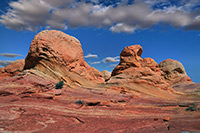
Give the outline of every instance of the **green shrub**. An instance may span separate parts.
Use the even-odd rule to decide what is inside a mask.
[[[83,105],[85,104],[84,100],[80,100],[76,101],[76,104]]]
[[[56,85],[55,89],[62,89],[64,84],[64,82],[63,81],[59,81]]]
[[[191,107],[186,108],[186,111],[196,111],[196,107],[195,106],[191,106]]]

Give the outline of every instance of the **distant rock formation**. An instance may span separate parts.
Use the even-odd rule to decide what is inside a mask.
[[[17,60],[13,62],[7,66],[2,68],[0,68],[0,77],[2,78],[6,78],[16,75],[21,72],[22,72],[25,64],[25,60],[23,59],[19,60]]]
[[[57,132],[139,132],[143,133],[152,132],[164,132],[200,131],[199,121],[200,115],[200,84],[190,83],[191,81],[187,75],[181,63],[173,60],[167,60],[162,62],[158,65],[152,58],[141,58],[142,48],[139,44],[127,47],[120,54],[121,61],[115,68],[112,73],[105,71],[100,72],[96,69],[89,66],[83,58],[83,53],[80,42],[76,39],[59,31],[52,30],[50,31],[43,31],[36,35],[31,44],[29,52],[25,60],[18,60],[3,68],[0,68],[0,131],[4,133],[8,132],[51,132],[54,130]],[[64,85],[59,83],[61,80],[65,82]]]
[[[159,63],[161,64],[159,65],[151,58],[147,58],[141,59],[141,55],[143,51],[142,47],[139,45],[134,45],[126,47],[122,50],[122,51],[120,55],[120,61],[119,65],[116,66],[113,71],[110,79],[107,83],[118,84],[135,83],[142,84],[146,84],[154,86],[165,90],[170,89],[171,89],[171,85],[179,81],[179,80],[184,81],[191,81],[189,77],[187,76],[183,67],[182,64],[177,61],[170,60],[172,62],[169,62],[169,60]],[[179,73],[174,73],[174,71],[176,71]]]
[[[161,62],[159,65],[161,72],[162,77],[166,80],[165,81],[169,83],[170,85],[174,85],[179,83],[186,82],[190,83],[192,82],[189,76],[186,74],[184,66],[179,62],[175,60],[169,59],[166,60]]]
[[[29,77],[28,79],[34,79],[34,83],[38,79],[48,80],[48,82],[43,81],[48,84],[57,82],[63,80],[68,87],[80,86],[85,87],[97,87],[97,85],[104,85],[105,82],[109,87],[113,85],[119,87],[124,87],[123,85],[131,83],[133,88],[139,85],[143,85],[150,86],[146,88],[153,88],[151,87],[159,88],[163,90],[172,90],[172,86],[181,83],[193,83],[187,75],[183,66],[180,62],[174,60],[168,59],[162,62],[158,65],[152,58],[146,58],[142,59],[141,55],[143,51],[142,47],[139,45],[134,45],[126,47],[123,49],[120,55],[120,62],[114,69],[111,74],[107,71],[100,72],[96,69],[89,66],[85,61],[83,57],[83,51],[79,40],[60,31],[52,30],[46,30],[37,34],[34,38],[32,42],[27,56],[25,60],[18,60],[3,68],[0,68],[0,78],[2,79],[14,76],[17,74],[21,73],[21,77]],[[20,77],[15,77],[18,79]],[[33,81],[28,81],[31,83]]]
[[[105,70],[101,72],[103,75],[103,79],[104,77],[105,81],[109,80],[110,76],[111,78],[111,73],[109,71]]]
[[[71,85],[73,84],[82,86],[92,83],[100,83],[104,81],[102,77],[96,74],[95,73],[91,67],[86,63],[83,57],[83,51],[80,42],[74,37],[68,35],[60,31],[52,30],[46,30],[41,32],[35,36],[32,42],[27,56],[25,60],[25,65],[24,69],[31,69],[33,68],[37,70],[41,71],[57,80],[63,80],[66,84]]]

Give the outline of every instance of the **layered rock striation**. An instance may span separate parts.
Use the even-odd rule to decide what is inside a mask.
[[[92,68],[85,62],[80,42],[76,39],[59,31],[52,30],[50,31],[43,31],[36,35],[31,44],[30,49],[25,61],[21,60],[12,63],[4,68],[0,68],[0,132],[52,132],[52,129],[58,132],[142,132],[165,132],[200,131],[200,111],[200,94],[199,92],[200,84],[190,84],[191,80],[187,75],[182,64],[178,61],[170,60],[163,61],[158,65],[152,58],[141,58],[142,48],[139,44],[127,47],[120,53],[121,61],[115,68],[111,74],[107,71],[100,72],[94,68]],[[61,80],[66,82],[60,89],[56,88],[56,83]],[[174,89],[179,91],[179,94],[170,87],[175,85]]]
[[[16,75],[23,71],[25,63],[25,60],[23,59],[19,60],[17,60],[13,62],[7,66],[2,68],[0,68],[0,78],[8,78]]]
[[[80,42],[74,37],[68,35],[60,31],[50,30],[46,30],[41,32],[35,36],[32,42],[27,56],[25,60],[25,64],[24,69],[35,69],[40,71],[58,80],[63,80],[66,84],[70,85],[74,84],[75,85],[86,86],[89,84],[96,83],[100,83],[104,81],[102,77],[102,76],[97,74],[96,70],[92,69],[85,61],[83,57],[83,51]]]
[[[180,62],[173,60],[168,59],[168,60],[162,62],[158,65],[152,58],[147,58],[141,59],[141,55],[143,51],[142,47],[139,45],[134,45],[126,47],[125,47],[122,51],[120,55],[120,63],[116,66],[112,72],[111,77],[108,83],[113,84],[125,84],[129,83],[146,84],[166,90],[171,89],[171,85],[174,85],[175,83],[186,82],[191,82],[191,80],[187,75],[183,66]]]
[[[173,85],[184,83],[192,83],[191,79],[187,75],[183,66],[180,62],[174,60],[168,59],[162,62],[158,65],[152,58],[141,58],[143,50],[140,45],[134,45],[126,47],[123,49],[120,55],[120,62],[114,69],[111,74],[107,71],[100,72],[94,68],[91,68],[85,61],[83,57],[83,51],[80,42],[74,37],[68,35],[60,31],[52,30],[46,30],[37,34],[34,38],[32,42],[27,56],[25,60],[18,60],[3,68],[0,68],[0,78],[6,78],[14,76],[17,74],[22,73],[21,75],[25,77],[29,76],[32,80],[33,75],[44,79],[48,79],[53,82],[64,81],[67,86],[71,87],[75,86],[90,87],[95,87],[98,85],[104,85],[106,81],[106,83],[112,86],[113,84],[121,86],[125,84],[134,83],[134,85],[147,85],[165,90],[171,90]]]

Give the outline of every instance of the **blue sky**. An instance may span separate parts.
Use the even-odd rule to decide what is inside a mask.
[[[84,1],[64,0],[9,0],[0,1],[0,61],[1,67],[15,60],[25,58],[28,52],[30,44],[35,34],[45,29],[55,29],[60,30],[79,39],[83,48],[85,59],[89,65],[96,68],[101,71],[106,70],[112,71],[115,65],[119,64],[119,56],[124,47],[139,43],[143,48],[142,58],[151,57],[158,63],[168,58],[180,61],[184,66],[188,75],[189,75],[194,82],[200,82],[200,1],[198,0],[114,0],[88,0]]]

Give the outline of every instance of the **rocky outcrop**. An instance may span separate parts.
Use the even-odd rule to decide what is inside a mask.
[[[166,60],[161,62],[159,65],[161,72],[162,77],[166,80],[165,81],[172,85],[174,85],[180,83],[186,82],[190,83],[192,82],[189,76],[186,74],[184,66],[179,62],[175,60],[169,59]]]
[[[91,83],[98,83],[103,82],[103,78],[98,75],[94,73],[93,69],[86,63],[83,57],[83,51],[80,42],[74,37],[68,35],[60,31],[52,30],[46,30],[41,32],[35,36],[32,42],[27,56],[25,60],[25,65],[24,69],[31,69],[33,68],[37,70],[41,71],[46,74],[53,78],[58,80],[62,80],[67,84],[71,86],[71,85],[75,85],[86,86]]]
[[[173,85],[180,83],[191,83],[191,79],[187,75],[183,66],[180,62],[174,60],[168,59],[162,62],[158,65],[152,58],[146,58],[142,59],[141,55],[143,51],[142,47],[140,45],[136,45],[125,47],[122,51],[120,55],[120,63],[114,69],[111,74],[107,71],[100,72],[96,69],[89,66],[85,61],[83,57],[83,51],[80,42],[75,38],[64,33],[60,31],[52,30],[46,30],[37,34],[34,38],[32,42],[27,56],[25,60],[20,60],[12,63],[4,68],[0,68],[0,77],[2,78],[13,76],[23,71],[22,75],[35,75],[41,78],[46,79],[48,78],[51,82],[64,81],[67,86],[71,87],[75,86],[92,87],[96,87],[97,84],[101,84],[105,82],[109,84],[122,85],[132,83],[142,85],[148,85],[165,90],[171,90]]]
[[[101,72],[103,75],[103,79],[104,77],[105,81],[109,80],[110,76],[111,78],[111,73],[109,71],[105,70]]]
[[[108,71],[104,71],[100,72],[94,68],[90,68],[83,58],[83,52],[80,44],[78,40],[59,31],[44,31],[35,36],[32,42],[26,61],[22,60],[11,63],[9,66],[0,69],[0,128],[0,132],[52,132],[52,129],[58,132],[137,132],[145,133],[148,132],[179,132],[186,131],[190,132],[194,131],[199,132],[200,130],[199,122],[200,114],[200,95],[199,90],[200,84],[191,83],[186,85],[184,80],[187,76],[182,65],[176,61],[165,61],[160,63],[160,67],[153,59],[149,58],[141,59],[142,49],[141,45],[137,45],[126,47],[121,53],[121,62],[116,66],[111,75]],[[171,86],[178,81],[184,84],[178,84],[172,87],[178,90],[183,89],[178,93],[170,90]],[[66,81],[62,87],[55,87],[59,80]],[[2,74],[6,75],[11,78],[1,79]]]
[[[171,86],[162,78],[159,66],[152,58],[145,58],[143,59],[142,60],[141,55],[143,51],[142,47],[139,45],[134,45],[126,47],[122,50],[122,51],[120,55],[120,63],[114,69],[111,75],[111,77],[108,83],[121,84],[131,83],[146,84],[160,88],[165,90],[171,88]]]
[[[172,86],[182,83],[186,84],[191,83],[193,83],[190,78],[186,73],[184,68],[182,64],[176,60],[168,59],[162,62],[158,65],[152,58],[147,58],[141,59],[141,55],[143,51],[142,47],[139,45],[134,45],[126,47],[122,50],[122,51],[120,55],[120,61],[119,65],[116,66],[113,71],[110,80],[106,83],[117,84],[135,83],[140,84],[146,84],[166,90],[172,90]]]
[[[24,66],[25,62],[25,60],[23,59],[19,60],[17,60],[13,62],[7,66],[2,68],[0,68],[0,77],[3,78],[8,78],[14,76],[23,71]]]
[[[92,71],[95,75],[95,76],[103,78],[103,74],[99,71],[93,67],[92,66]]]
[[[22,75],[27,73],[32,74],[44,79],[48,79],[47,78],[53,82],[64,81],[66,85],[70,87],[77,86],[90,87],[94,87],[98,84],[101,84],[105,82],[111,85],[114,84],[120,85],[132,83],[142,85],[140,84],[148,85],[165,90],[170,90],[172,86],[178,83],[184,83],[191,82],[191,79],[187,75],[183,66],[180,62],[174,60],[168,59],[162,62],[158,65],[152,58],[146,58],[142,59],[141,55],[143,51],[142,47],[140,45],[136,45],[125,47],[122,51],[120,55],[120,63],[114,69],[111,74],[107,71],[100,72],[94,68],[91,68],[85,61],[83,57],[83,51],[79,40],[60,31],[52,30],[46,30],[37,34],[34,38],[32,42],[27,56],[25,60],[20,60],[12,63],[4,68],[0,68],[0,75],[1,79],[13,76],[23,71]]]

